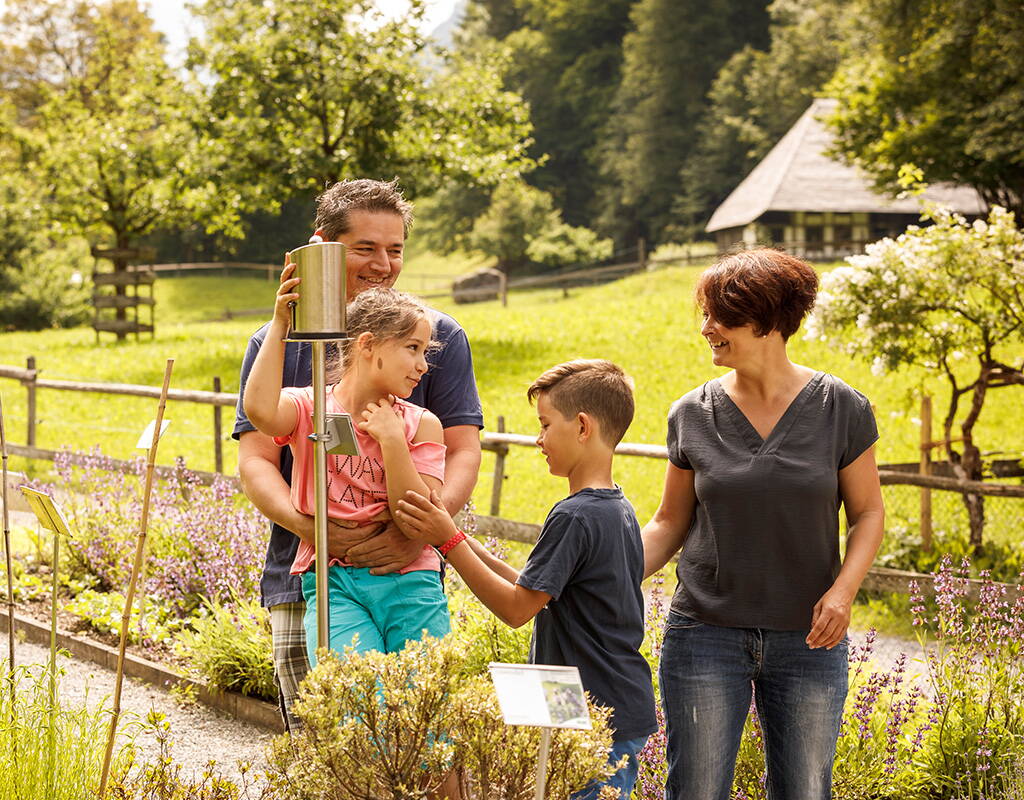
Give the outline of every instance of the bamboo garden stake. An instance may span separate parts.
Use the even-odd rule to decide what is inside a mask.
[[[149,511],[156,454],[162,428],[162,423],[174,359],[167,359],[163,383],[146,466],[141,522],[121,626],[112,715],[102,770],[98,796],[101,800],[105,797],[117,726],[119,718],[126,646],[131,612],[138,576],[141,570],[148,526]]]
[[[11,545],[11,539],[9,526],[8,495],[8,461],[3,414],[2,399],[0,397],[0,455],[2,455],[2,482],[3,524],[4,548],[6,563],[8,626],[8,678],[11,695],[11,706],[13,714],[15,693],[15,653],[14,608]]]

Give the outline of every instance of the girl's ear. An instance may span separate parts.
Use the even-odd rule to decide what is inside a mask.
[[[356,338],[355,345],[357,353],[368,355],[372,354],[373,346],[375,342],[373,334],[368,331],[364,331]]]

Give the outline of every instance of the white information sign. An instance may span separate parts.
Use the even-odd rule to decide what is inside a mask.
[[[153,439],[153,434],[155,427],[155,420],[151,420],[144,430],[135,446],[138,449],[144,449],[148,450],[152,445]],[[165,419],[161,421],[161,425],[159,437],[162,437],[170,424],[170,420]]]
[[[578,668],[562,666],[491,663],[489,667],[505,723],[512,725],[585,729],[591,729],[590,718]]]

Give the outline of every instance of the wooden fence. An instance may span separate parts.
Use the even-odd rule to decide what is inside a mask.
[[[25,388],[27,395],[27,419],[25,444],[8,443],[8,453],[21,457],[52,461],[62,453],[36,446],[37,393],[40,389],[159,398],[159,387],[125,384],[46,379],[40,378],[34,357],[28,357],[25,368],[0,365],[0,377],[19,381]],[[481,449],[495,453],[495,458],[489,514],[476,517],[479,532],[518,542],[535,542],[541,526],[500,518],[501,495],[506,475],[506,461],[513,447],[536,448],[535,436],[505,432],[505,417],[497,416],[496,431],[484,431],[481,435]],[[222,446],[223,438],[222,408],[236,406],[238,394],[220,391],[220,378],[213,378],[213,391],[170,389],[167,397],[170,401],[203,404],[213,406],[212,426],[215,472],[190,471],[202,484],[209,485],[218,480],[227,480],[240,490],[238,478],[222,474],[223,464]],[[879,470],[881,484],[914,486],[926,491],[935,490],[1002,498],[1024,498],[1024,486],[974,481],[962,481],[954,478],[886,469],[884,465]],[[925,591],[929,591],[929,576],[874,567],[865,582],[865,588],[908,593],[911,581],[917,580]],[[662,444],[621,443],[614,450],[619,455],[667,460],[667,450]],[[114,469],[127,472],[135,468],[135,462],[108,458],[106,462]],[[162,478],[174,477],[180,473],[176,467],[157,466],[156,471]],[[90,458],[87,454],[69,454],[72,463],[82,463]],[[1008,590],[1014,598],[1020,587],[1010,585]]]

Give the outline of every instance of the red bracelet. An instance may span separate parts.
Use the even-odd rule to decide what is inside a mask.
[[[448,553],[459,544],[467,538],[467,534],[459,529],[456,534],[439,547],[438,550],[441,556],[447,558]]]

